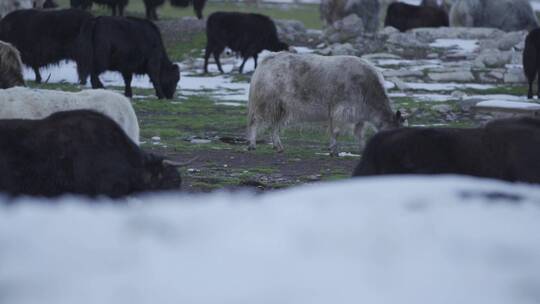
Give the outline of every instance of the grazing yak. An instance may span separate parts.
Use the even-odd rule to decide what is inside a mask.
[[[125,133],[115,122],[105,115],[89,110],[75,110],[55,113],[43,119],[36,120],[16,119],[0,120],[0,169],[2,173],[0,177],[0,191],[10,195],[29,195],[51,197],[67,194],[94,196],[103,195],[115,198],[146,191],[171,190],[180,190],[181,178],[175,167],[180,165],[157,156],[143,152]]]
[[[139,127],[137,117],[129,100],[123,96],[114,92],[103,90],[88,90],[76,93],[51,90],[40,90],[17,87],[0,91],[0,119],[41,119],[46,117],[53,113],[63,111],[83,109],[87,109],[96,111],[106,115],[115,121],[131,139],[134,143],[139,144]]]
[[[202,13],[207,0],[170,0],[171,6],[182,7],[186,7],[192,4],[196,15],[198,19],[202,19],[203,17]],[[146,11],[146,17],[151,20],[158,20],[156,9],[165,3],[165,0],[143,0],[145,5]]]
[[[280,129],[290,122],[322,121],[328,123],[331,138],[329,148],[331,155],[337,155],[337,138],[340,132],[353,128],[362,151],[365,141],[366,122],[378,129],[398,128],[403,122],[400,112],[392,112],[382,76],[377,70],[366,62],[354,56],[333,56],[305,55],[280,52],[264,59],[252,77],[249,94],[247,135],[249,142],[249,150],[255,149],[258,127],[270,125],[273,145],[278,152],[284,151],[279,136]]]
[[[150,21],[138,18],[129,17],[125,18],[117,17],[96,17],[86,23],[81,31],[80,44],[81,50],[79,54],[80,61],[78,62],[80,79],[84,80],[90,75],[92,87],[102,89],[103,85],[99,79],[99,75],[108,70],[117,71],[122,74],[125,84],[125,96],[132,97],[131,83],[133,74],[148,74],[159,99],[167,98],[172,100],[180,77],[179,67],[170,61],[164,47],[159,29]]]
[[[376,32],[379,26],[379,20],[380,4],[379,0],[321,0],[320,5],[320,11],[321,17],[328,25],[332,25],[335,22],[342,19],[351,14],[355,14],[362,19],[365,30],[369,32]]]
[[[109,7],[112,11],[112,16],[123,16],[125,7],[128,5],[129,0],[70,0],[71,7],[74,8],[86,10],[91,8],[93,3],[103,5]]]
[[[90,13],[75,9],[51,10],[44,10],[31,9],[27,10],[20,10],[10,13],[0,21],[0,40],[8,42],[14,45],[20,52],[23,63],[31,67],[34,71],[36,76],[35,80],[39,83],[43,80],[38,68],[57,63],[62,60],[67,59],[76,60],[78,51],[77,37],[84,22],[89,20],[93,17]]]
[[[497,28],[506,31],[530,30],[539,26],[537,18],[528,0],[457,0],[452,7],[450,14],[450,25],[453,27],[486,27]]]
[[[239,52],[243,60],[238,72],[242,73],[246,61],[251,57],[253,57],[256,69],[257,65],[258,54],[263,50],[277,51],[288,50],[289,46],[278,39],[276,26],[272,20],[268,17],[260,14],[229,12],[215,12],[208,17],[206,26],[207,42],[205,53],[204,72],[208,73],[208,59],[212,53],[220,72],[224,73],[219,60],[220,55],[227,46],[233,51]]]
[[[388,6],[387,13],[384,24],[384,26],[391,26],[402,32],[415,28],[428,27],[445,27],[449,26],[448,14],[441,8],[426,6],[419,6],[398,2],[394,2]]]
[[[536,183],[540,183],[540,120],[533,118],[519,118],[494,121],[481,128],[462,129],[452,128],[406,128],[377,133],[369,142],[360,162],[354,171],[353,176],[364,176],[388,174],[458,174],[506,180]]]
[[[19,51],[10,44],[2,41],[0,41],[0,89],[5,89],[16,86],[25,86],[22,70],[22,62],[20,56]]]
[[[533,98],[533,83],[537,75],[540,71],[540,29],[537,28],[531,31],[527,36],[525,41],[525,45],[523,53],[523,65],[524,73],[528,81],[529,88],[528,91],[528,98],[531,99]],[[538,98],[540,98],[540,80],[538,83]]]

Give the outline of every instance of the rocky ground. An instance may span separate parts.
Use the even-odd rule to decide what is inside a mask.
[[[341,157],[335,158],[329,157],[326,150],[328,139],[324,125],[305,125],[293,126],[284,132],[283,139],[286,150],[284,154],[276,154],[269,144],[267,135],[261,136],[258,150],[250,153],[245,150],[245,121],[250,77],[253,71],[253,61],[248,61],[245,74],[240,75],[236,71],[241,60],[230,52],[221,56],[226,75],[219,74],[212,60],[209,75],[202,74],[205,24],[191,16],[158,22],[170,56],[180,63],[182,74],[177,97],[171,101],[159,101],[155,99],[151,85],[146,76],[135,79],[133,84],[136,88],[133,103],[141,124],[143,148],[164,154],[176,160],[184,161],[199,157],[181,171],[184,177],[184,190],[197,192],[248,186],[263,190],[279,188],[315,181],[347,178],[360,157],[356,142],[350,135],[341,137]],[[416,29],[403,34],[390,27],[373,34],[364,33],[357,17],[348,17],[323,30],[308,29],[300,21],[276,20],[280,37],[296,48],[299,53],[316,53],[324,55],[350,55],[359,56],[377,66],[383,74],[394,108],[406,113],[411,126],[438,126],[465,127],[478,125],[492,118],[520,114],[534,115],[540,106],[525,98],[526,90],[521,61],[525,32],[506,33],[495,29],[467,28]],[[48,84],[38,86],[31,82],[30,86],[68,90],[78,90],[74,63],[64,63],[43,72],[52,75]],[[114,73],[105,73],[101,78],[109,88],[122,91],[121,77]],[[32,72],[26,71],[26,79],[32,79]]]

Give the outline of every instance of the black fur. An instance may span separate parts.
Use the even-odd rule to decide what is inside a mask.
[[[113,16],[123,16],[125,8],[128,4],[129,0],[71,0],[71,7],[86,10],[90,9],[92,7],[92,3],[94,3],[106,6],[110,8]]]
[[[43,5],[43,8],[48,9],[55,8],[59,7],[57,6],[59,5],[52,0],[46,0]]]
[[[165,50],[159,30],[151,21],[130,17],[125,18],[117,17],[96,17],[87,22],[81,31],[79,46],[80,48],[78,62],[80,79],[86,79],[90,75],[93,88],[102,88],[103,86],[98,77],[103,72],[109,70],[121,72],[125,82],[125,96],[132,97],[131,81],[134,74],[148,74],[156,92],[157,97],[161,99],[165,98],[172,99],[174,95],[180,76],[179,67],[170,61]]]
[[[520,118],[500,120],[491,122],[482,128],[463,129],[441,128],[405,128],[381,132],[375,135],[369,142],[358,165],[354,171],[353,176],[366,176],[388,174],[458,174],[499,179],[509,181],[517,181],[535,183],[540,183],[540,120],[533,118]]]
[[[398,2],[393,2],[388,7],[384,25],[394,27],[402,32],[415,28],[426,27],[445,27],[449,26],[449,18],[447,12],[442,8],[427,6],[419,6]]]
[[[531,31],[527,36],[525,42],[525,47],[523,53],[523,66],[525,75],[528,80],[529,89],[528,90],[528,98],[532,99],[534,94],[533,91],[533,83],[537,75],[540,70],[540,27]],[[538,83],[538,98],[540,98],[540,80]]]
[[[51,64],[55,64],[64,59],[76,59],[76,43],[79,32],[83,23],[92,18],[91,14],[83,11],[74,9],[54,10],[45,10],[29,9],[27,10],[18,10],[11,13],[4,17],[0,22],[0,40],[12,43],[20,51],[22,61],[33,69],[36,75],[36,82],[40,83],[42,79],[38,68]]]
[[[278,39],[276,27],[274,23],[269,17],[258,14],[230,12],[215,12],[208,17],[206,30],[207,38],[207,43],[205,53],[204,71],[207,73],[208,60],[212,53],[220,72],[224,73],[218,58],[225,48],[228,47],[235,52],[239,52],[243,60],[238,72],[242,73],[244,65],[248,58],[253,57],[256,68],[258,55],[262,50],[279,51],[288,50],[289,46]]]
[[[38,120],[0,120],[0,191],[13,195],[33,195],[51,197],[69,193],[92,196],[103,195],[115,198],[143,191],[179,189],[181,182],[180,176],[176,169],[163,164],[163,158],[142,152],[113,120],[102,114],[87,110],[77,110],[56,113],[44,119]]]
[[[202,19],[203,17],[202,13],[207,0],[170,0],[171,6],[182,7],[187,7],[192,4],[194,8],[195,13],[198,19]],[[158,20],[156,9],[165,3],[165,0],[143,0],[145,5],[146,11],[146,17],[151,20]]]

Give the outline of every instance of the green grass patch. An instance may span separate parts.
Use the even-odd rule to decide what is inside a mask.
[[[208,2],[203,11],[205,17],[214,12],[219,11],[231,11],[255,13],[264,14],[276,19],[293,19],[303,22],[306,27],[316,29],[322,28],[322,22],[319,16],[319,8],[317,4],[267,4],[251,5],[243,2],[239,3],[223,2]],[[194,16],[193,7],[183,8],[172,7],[168,2],[166,4],[158,8],[158,16],[162,19],[171,19],[189,16]],[[141,17],[145,17],[145,8],[142,0],[131,0],[126,9],[127,15]],[[105,7],[93,4],[92,13],[96,15],[111,15],[110,10]],[[69,0],[56,0],[60,7],[66,8],[69,7]]]

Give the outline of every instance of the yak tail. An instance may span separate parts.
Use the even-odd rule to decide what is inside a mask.
[[[523,66],[524,72],[529,81],[530,82],[534,81],[536,75],[539,62],[537,57],[538,55],[538,51],[534,39],[526,39],[525,46],[523,53]]]
[[[83,24],[77,38],[75,59],[77,64],[77,70],[80,82],[80,84],[84,85],[89,75],[91,74],[93,65],[93,56],[94,48],[93,44],[94,36],[94,28],[98,17],[92,18],[85,22]]]

